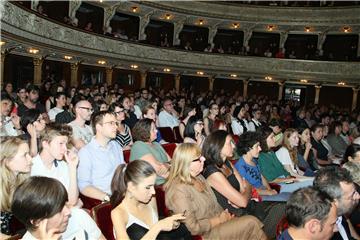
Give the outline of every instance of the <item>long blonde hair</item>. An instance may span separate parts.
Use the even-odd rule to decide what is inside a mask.
[[[290,157],[294,165],[298,165],[297,151],[297,147],[291,147],[289,140],[289,139],[293,133],[298,132],[298,131],[292,128],[289,128],[285,130],[284,135],[283,144],[282,144],[289,152]]]
[[[16,137],[2,137],[1,140],[0,157],[1,191],[2,196],[0,200],[1,211],[10,211],[13,194],[17,186],[21,184],[29,175],[28,173],[20,173],[16,175],[7,167],[7,162],[12,160],[17,153],[20,145],[28,142]]]
[[[175,149],[171,164],[170,172],[166,182],[164,185],[165,189],[168,189],[175,182],[187,184],[192,184],[191,176],[190,171],[190,165],[193,160],[201,155],[201,151],[197,144],[191,143],[183,143]]]

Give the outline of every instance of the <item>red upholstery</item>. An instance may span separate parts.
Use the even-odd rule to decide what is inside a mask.
[[[88,197],[80,193],[79,196],[83,203],[83,208],[91,210],[94,207],[102,203],[100,202],[102,201]]]
[[[198,235],[194,235],[196,236],[192,236],[192,240],[202,240],[203,239],[202,236]]]
[[[124,150],[123,153],[124,157],[124,161],[127,163],[129,163],[130,155],[130,150]]]
[[[237,135],[232,135],[233,141],[234,139],[235,144],[237,144],[239,140],[239,136]]]
[[[107,202],[96,206],[91,210],[91,216],[92,214],[94,220],[107,240],[115,240],[113,232],[113,226],[111,218],[111,212],[112,208],[111,203]]]
[[[157,185],[159,186],[155,186],[156,198],[157,205],[158,211],[158,215],[164,217],[166,217],[170,215],[169,213],[169,209],[166,207],[165,202],[165,192],[162,186],[163,185]]]
[[[166,144],[162,144],[162,146],[172,159],[173,155],[173,154],[177,146],[175,143],[168,143]]]
[[[279,184],[273,183],[269,183],[270,187],[275,190],[279,193],[281,189],[281,186]]]
[[[279,221],[278,225],[277,223],[276,232],[276,239],[278,239],[280,235],[281,235],[283,231],[287,229],[289,226],[288,222],[285,216]]]
[[[181,136],[180,131],[178,126],[177,126],[173,128],[174,135],[175,137],[176,143],[181,143],[183,142],[183,138]]]
[[[175,137],[173,130],[169,127],[159,127],[158,130],[158,132],[159,130],[161,135],[164,140],[170,143],[174,143],[176,142]]]

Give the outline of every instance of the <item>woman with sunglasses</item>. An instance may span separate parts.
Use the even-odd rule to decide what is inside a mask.
[[[219,205],[213,192],[201,173],[203,169],[205,159],[201,154],[200,148],[195,143],[184,143],[176,148],[172,162],[170,173],[165,186],[165,190],[166,206],[175,213],[184,213],[186,218],[184,221],[187,228],[194,235],[201,235],[203,239],[267,239],[265,234],[262,229],[262,223],[256,218],[252,216],[234,217],[226,208],[225,210]]]
[[[202,148],[205,137],[203,134],[204,125],[203,121],[195,116],[191,116],[188,120],[184,131],[184,143],[195,143],[201,148]]]
[[[121,104],[114,102],[116,103],[112,103],[109,107],[109,111],[113,113],[115,116],[117,123],[117,132],[115,140],[119,143],[123,150],[128,150],[130,149],[133,142],[130,128],[122,121],[125,119],[125,114],[123,106]]]

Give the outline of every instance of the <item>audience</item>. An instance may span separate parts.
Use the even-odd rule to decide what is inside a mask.
[[[213,103],[209,105],[209,111],[206,117],[204,117],[204,131],[206,136],[207,136],[212,132],[215,120],[216,120],[218,115],[219,115],[219,106],[215,103]]]
[[[300,189],[293,193],[287,203],[285,211],[287,220],[290,228],[284,230],[278,240],[291,240],[295,239],[310,240],[329,240],[338,229],[336,225],[337,213],[337,209],[333,199],[326,194],[311,187]]]
[[[357,191],[352,178],[350,174],[347,170],[337,167],[329,166],[319,170],[316,175],[314,182],[314,187],[321,191],[325,192],[327,194],[334,200],[337,211],[337,219],[336,224],[339,231],[335,233],[331,239],[335,240],[340,239],[358,239],[359,237],[354,229],[351,222],[348,220],[348,216],[351,214],[355,207],[357,207],[360,197]]]
[[[192,235],[201,235],[206,239],[268,239],[261,228],[263,226],[258,219],[250,215],[240,217],[232,215],[227,209],[224,210],[218,203],[214,194],[209,185],[201,174],[204,164],[205,159],[201,154],[201,150],[196,144],[188,143],[184,143],[175,150],[169,177],[165,185],[165,190],[166,206],[175,213],[183,213],[185,217],[184,223]]]
[[[111,194],[111,187],[110,189],[111,180],[117,166],[124,163],[124,159],[122,150],[118,143],[113,140],[116,136],[117,128],[115,116],[111,112],[105,111],[96,113],[92,117],[92,125],[95,135],[90,142],[81,149],[78,154],[79,156],[79,165],[77,170],[78,176],[78,185],[81,193],[86,196],[103,201],[109,201],[109,197]]]
[[[259,218],[264,224],[264,230],[268,237],[275,237],[275,233],[276,225],[281,218],[284,212],[284,207],[282,203],[268,202],[256,202],[250,199],[252,192],[252,187],[246,179],[240,175],[229,160],[233,157],[233,153],[235,146],[232,137],[226,131],[220,130],[210,134],[205,140],[202,150],[203,155],[206,160],[203,175],[212,188],[219,203],[224,209],[228,209],[229,212],[237,216],[253,215]]]
[[[155,192],[155,185],[156,173],[154,169],[148,162],[140,160],[135,160],[127,165],[123,164],[116,169],[111,185],[112,194],[111,199],[111,203],[113,207],[111,214],[111,218],[115,231],[116,239],[191,239],[191,236],[183,224],[180,223],[185,219],[184,213],[180,213],[166,218],[159,221],[157,210],[156,200],[154,196]]]
[[[191,116],[188,120],[184,131],[184,138],[183,142],[186,143],[195,143],[201,148],[202,148],[205,138],[205,137],[203,134],[204,125],[203,121],[195,116]]]
[[[15,190],[11,210],[17,219],[21,221],[25,226],[27,231],[22,238],[26,240],[41,239],[104,239],[99,229],[89,215],[81,209],[70,209],[67,203],[68,197],[65,187],[56,179],[44,177],[29,177]]]
[[[157,137],[157,130],[154,121],[150,119],[144,118],[137,122],[132,130],[135,142],[132,146],[130,156],[130,161],[138,160],[138,159],[146,161],[152,165],[155,170],[157,175],[156,182],[157,185],[164,184],[165,180],[169,173],[170,161],[170,157],[161,145],[155,141]]]
[[[132,144],[133,144],[131,132],[130,128],[125,124],[121,122],[125,119],[125,114],[123,106],[115,102],[109,106],[109,111],[113,113],[115,115],[117,122],[117,132],[115,140],[119,143],[123,150],[128,150],[130,149]]]
[[[21,184],[28,176],[30,172],[31,168],[31,158],[29,150],[29,146],[27,142],[19,138],[13,137],[6,137],[1,139],[0,157],[1,191],[0,205],[1,207],[1,232],[0,236],[6,237],[2,235],[9,235],[14,234],[10,228],[10,223],[14,215],[11,212],[11,203],[13,198],[13,194],[17,186]]]
[[[172,128],[174,127],[179,126],[178,114],[174,108],[172,100],[173,99],[167,98],[166,97],[163,101],[163,109],[159,114],[159,127],[168,127]]]

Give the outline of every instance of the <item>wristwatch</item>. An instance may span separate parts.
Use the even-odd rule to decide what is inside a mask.
[[[109,202],[110,200],[110,198],[108,194],[106,194],[103,199],[103,202]]]

